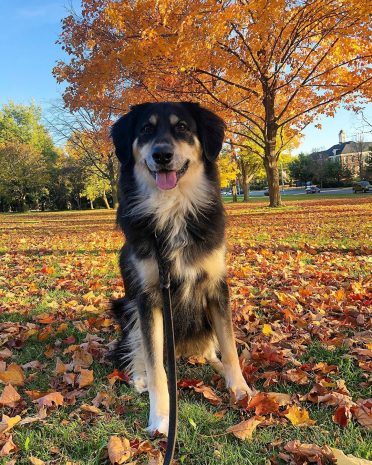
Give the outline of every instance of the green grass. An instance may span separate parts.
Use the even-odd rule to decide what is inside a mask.
[[[285,194],[281,196],[283,204],[289,203],[293,201],[320,200],[325,199],[340,199],[355,198],[357,194],[325,194],[322,193],[318,194]],[[249,203],[254,203],[265,202],[269,203],[269,196],[260,196],[258,197],[254,196],[250,196],[248,202]],[[233,196],[223,196],[223,201],[228,204],[233,202]],[[369,193],[358,195],[358,198],[372,197]],[[238,203],[243,203],[243,196],[238,194]]]
[[[109,342],[115,337],[114,330],[105,331],[89,329],[82,324],[95,313],[65,309],[64,304],[74,299],[82,306],[82,296],[93,287],[95,293],[110,297],[113,292],[123,292],[118,283],[117,252],[122,241],[121,235],[113,229],[114,213],[101,210],[95,212],[32,213],[0,216],[9,225],[17,224],[17,233],[11,233],[1,223],[0,238],[3,242],[0,265],[0,322],[37,324],[37,315],[56,312],[59,317],[51,326],[54,330],[63,322],[68,323],[65,330],[42,341],[35,334],[12,348],[14,355],[8,362],[22,364],[38,359],[46,366],[41,370],[28,370],[26,386],[17,388],[24,401],[19,409],[3,409],[6,415],[34,416],[37,407],[28,400],[25,390],[60,390],[54,372],[57,356],[66,363],[71,361],[71,354],[63,354],[66,338],[73,336],[76,344],[81,344],[89,332]],[[252,198],[248,208],[227,206],[230,214],[228,236],[234,268],[241,266],[250,268],[236,278],[231,271],[233,295],[240,306],[252,305],[252,316],[270,324],[278,317],[271,314],[276,310],[263,301],[273,300],[273,289],[314,286],[316,294],[333,292],[339,283],[358,282],[368,277],[367,255],[360,251],[367,241],[367,234],[358,221],[368,213],[368,205],[359,205],[359,200],[368,196],[322,195],[310,196],[303,195],[283,197],[287,206],[277,209],[269,209],[262,205],[268,198]],[[311,427],[295,427],[289,423],[257,428],[252,441],[241,441],[225,432],[228,427],[248,418],[253,413],[229,407],[227,390],[217,392],[227,403],[217,408],[190,389],[179,392],[179,423],[177,463],[181,465],[254,465],[285,464],[279,460],[270,462],[290,440],[333,446],[358,457],[372,460],[372,434],[354,420],[343,429],[331,420],[336,408],[302,402],[316,424]],[[50,412],[45,421],[13,428],[12,435],[19,449],[15,456],[17,465],[29,465],[31,454],[50,465],[65,465],[68,461],[76,465],[108,465],[106,449],[110,435],[124,436],[131,440],[150,440],[145,431],[149,406],[147,393],[140,395],[124,384],[109,386],[107,375],[114,369],[109,362],[95,360],[93,364],[95,383],[84,390],[85,397],[77,399],[74,405],[65,405]],[[297,359],[298,363],[323,362],[337,365],[338,371],[329,375],[329,382],[343,379],[354,400],[372,397],[371,387],[367,389],[365,376],[354,359],[350,358],[347,345],[331,349],[314,336]],[[209,366],[193,366],[181,360],[178,364],[178,378],[200,379],[211,386],[213,373]],[[255,389],[302,395],[309,392],[315,381],[313,373],[307,386],[283,381],[264,389],[262,379],[256,382]],[[103,415],[91,415],[79,410],[82,403],[89,404],[99,391],[113,394],[114,402],[109,408],[102,408]],[[341,326],[337,331],[353,338],[365,330],[362,324],[356,331]],[[246,298],[236,294],[236,284],[246,285],[252,297]],[[56,342],[56,354],[51,360],[45,356],[46,348]],[[91,236],[86,235],[85,220],[97,224]],[[48,276],[39,273],[44,265],[53,266],[54,272]],[[34,280],[39,293],[29,293],[27,285]],[[134,458],[138,465],[147,464],[148,458],[144,455]],[[332,199],[345,200],[333,212]],[[7,465],[13,456],[0,458],[0,465]],[[310,299],[303,304],[305,312],[315,303]],[[314,254],[306,253],[305,243],[314,247]],[[214,415],[222,409],[228,410],[221,419]],[[160,448],[162,439],[153,439],[153,446]],[[349,214],[341,217],[339,211],[349,207]],[[329,198],[324,209],[316,203]],[[10,253],[16,245],[20,248],[14,256]],[[306,201],[306,206],[298,205],[293,201]],[[261,337],[261,326],[253,337]],[[283,345],[291,349],[291,339]],[[57,307],[47,306],[51,302],[57,302]],[[351,310],[358,304],[349,302]],[[351,206],[356,216],[350,216]],[[292,368],[290,363],[284,370]],[[261,367],[259,373],[267,370]]]

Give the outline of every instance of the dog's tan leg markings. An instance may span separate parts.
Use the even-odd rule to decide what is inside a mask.
[[[150,355],[145,349],[145,362],[147,375],[147,379],[150,402],[150,407],[149,424],[147,430],[151,433],[158,432],[168,435],[169,415],[169,397],[166,374],[163,363],[164,336],[163,333],[163,316],[160,308],[154,308],[152,312],[152,326],[151,324],[152,333],[150,337],[152,346],[152,350]]]
[[[241,399],[247,395],[252,396],[253,392],[247,384],[242,374],[235,344],[232,323],[230,317],[226,315],[222,315],[216,305],[211,309],[213,326],[216,333],[220,348],[226,383],[227,387],[230,389],[237,400]]]
[[[222,363],[220,359],[218,358],[215,345],[213,340],[203,355],[214,370],[222,376],[225,376],[224,368]]]

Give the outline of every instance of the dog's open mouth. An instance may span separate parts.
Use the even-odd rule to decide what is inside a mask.
[[[187,170],[189,165],[189,161],[186,161],[182,168],[178,171],[172,170],[167,170],[153,171],[148,168],[150,172],[154,178],[158,187],[163,190],[169,190],[175,188],[177,184],[179,179],[185,174]]]

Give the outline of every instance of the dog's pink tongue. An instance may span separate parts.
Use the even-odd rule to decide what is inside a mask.
[[[177,178],[176,171],[162,171],[156,173],[156,183],[159,188],[165,190],[173,189],[176,186],[177,182]]]

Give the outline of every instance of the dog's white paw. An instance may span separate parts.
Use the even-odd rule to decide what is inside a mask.
[[[163,434],[167,436],[168,435],[169,423],[169,416],[167,415],[150,415],[149,422],[149,426],[145,429],[152,435],[153,435],[157,432]]]
[[[137,375],[133,376],[132,382],[133,386],[138,393],[140,394],[146,392],[148,389],[147,382],[147,378],[146,374],[142,374],[144,375]]]
[[[227,386],[230,390],[234,401],[237,401],[242,399],[247,396],[250,398],[255,394],[255,391],[250,388],[242,376],[241,378],[237,380],[234,382],[227,382]]]

